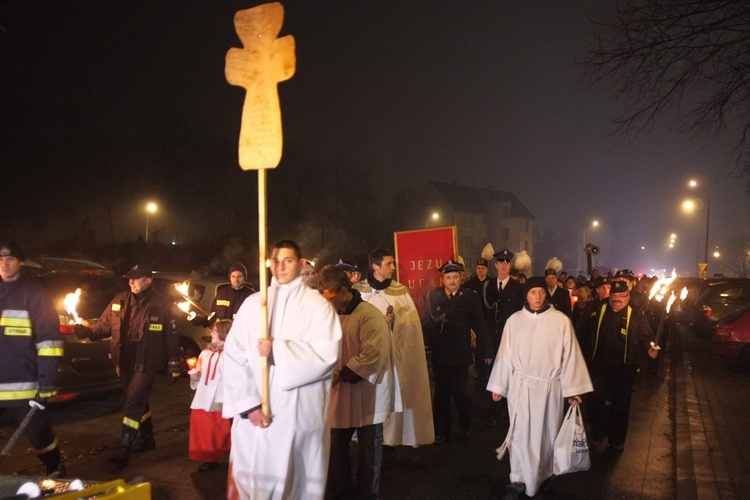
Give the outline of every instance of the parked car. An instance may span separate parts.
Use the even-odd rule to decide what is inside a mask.
[[[714,328],[722,319],[750,302],[750,279],[742,278],[725,278],[724,280],[710,285],[699,297],[695,303],[691,328],[696,335],[710,338]]]
[[[65,343],[63,360],[58,365],[57,388],[57,395],[50,400],[54,402],[66,401],[90,395],[121,390],[121,383],[110,358],[110,340],[94,341],[78,339],[74,333],[74,318],[67,312],[63,303],[67,294],[75,293],[76,289],[81,290],[76,310],[78,316],[96,324],[96,322],[116,293],[123,290],[122,282],[115,278],[114,273],[97,264],[90,266],[76,264],[73,269],[48,263],[44,265],[38,265],[38,261],[32,259],[27,274],[41,285],[52,297],[60,320],[60,332]]]
[[[713,332],[713,352],[717,355],[729,359],[739,359],[750,365],[750,304],[747,304],[734,312],[726,316],[715,328]]]
[[[186,302],[186,298],[174,286],[187,282],[187,295],[192,301],[189,307],[189,311],[204,312],[210,312],[211,305],[218,288],[230,284],[224,276],[207,276],[201,277],[190,273],[170,272],[158,272],[154,273],[152,287],[172,298],[175,303],[175,312],[182,356],[181,364],[183,371],[187,371],[186,358],[197,357],[205,346],[211,341],[210,330],[200,326],[193,325],[188,319],[188,313],[178,308],[177,304]]]

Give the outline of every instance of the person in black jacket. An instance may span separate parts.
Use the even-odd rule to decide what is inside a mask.
[[[644,353],[655,359],[659,353],[651,344],[654,340],[654,334],[643,312],[636,306],[630,304],[630,292],[625,281],[616,281],[612,283],[609,299],[601,304],[591,317],[582,324],[579,336],[579,342],[588,364],[591,378],[594,385],[594,393],[589,396],[587,402],[587,411],[594,435],[592,439],[596,442],[607,436],[610,447],[616,451],[623,451],[628,428],[630,402],[636,376]]]
[[[483,285],[481,297],[483,302],[492,345],[493,355],[498,351],[501,340],[502,333],[508,318],[523,307],[525,299],[522,284],[510,277],[511,263],[514,257],[513,253],[506,248],[492,255],[495,259],[496,278],[486,280]],[[498,422],[507,401],[493,401],[490,394],[485,395],[489,400],[489,410],[486,424],[490,427],[498,426]],[[480,386],[485,387],[487,383],[487,378],[493,367],[492,363],[480,381]]]
[[[228,277],[231,283],[220,286],[217,291],[208,316],[198,315],[190,321],[196,326],[210,327],[218,319],[225,319],[234,320],[237,312],[246,298],[256,292],[247,280],[248,274],[247,268],[241,263],[233,263],[229,268]]]
[[[547,302],[554,306],[557,310],[562,312],[571,318],[572,314],[572,310],[570,298],[570,294],[564,289],[558,286],[558,282],[555,270],[551,268],[545,269],[544,277],[547,288]]]
[[[39,285],[28,280],[21,271],[25,258],[22,248],[13,242],[2,242],[0,249],[0,415],[20,424],[31,410],[30,406],[35,409],[25,429],[24,433],[38,458],[43,462],[48,476],[63,477],[66,471],[61,464],[60,450],[43,403],[56,393],[55,383],[58,363],[64,353],[64,344],[59,331],[59,320],[52,299]]]
[[[124,275],[129,279],[130,291],[118,293],[102,314],[99,321],[92,327],[77,324],[76,335],[81,339],[89,338],[93,340],[111,339],[111,358],[117,369],[124,388],[124,416],[119,450],[107,459],[118,469],[126,467],[137,433],[142,433],[139,445],[134,451],[147,451],[155,448],[150,407],[148,401],[156,374],[166,372],[170,384],[180,376],[180,349],[172,300],[152,287],[152,267],[147,264],[137,264]]]
[[[472,361],[471,330],[475,332],[478,351],[487,365],[491,362],[493,355],[490,345],[487,326],[482,314],[478,296],[473,290],[461,286],[461,273],[463,266],[449,259],[440,269],[443,274],[443,286],[430,291],[427,296],[427,308],[422,324],[432,355],[432,363],[435,380],[434,410],[433,411],[436,437],[435,444],[445,443],[450,438],[451,428],[451,397],[455,402],[458,412],[461,435],[465,440],[470,435],[472,398],[467,390],[468,368]]]

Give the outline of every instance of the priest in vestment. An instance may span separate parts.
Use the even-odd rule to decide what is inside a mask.
[[[384,445],[389,446],[403,445],[418,446],[434,443],[435,437],[429,381],[423,334],[419,315],[407,287],[392,278],[395,271],[395,260],[392,252],[385,249],[375,249],[369,254],[370,270],[366,279],[353,286],[361,295],[363,299],[379,309],[390,323],[395,357],[395,366],[400,388],[404,412],[391,413],[384,426]]]

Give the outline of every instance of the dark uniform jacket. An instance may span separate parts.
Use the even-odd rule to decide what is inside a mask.
[[[525,299],[523,292],[523,287],[520,282],[510,278],[505,286],[502,290],[498,290],[498,282],[497,277],[484,281],[481,297],[483,301],[486,311],[485,315],[494,352],[499,348],[502,332],[507,319],[514,313],[522,309]]]
[[[555,290],[554,294],[551,295],[548,288],[545,288],[547,292],[548,302],[555,307],[555,309],[566,314],[570,318],[572,315],[572,311],[570,297],[570,293],[566,290],[558,286]]]
[[[217,319],[228,319],[233,320],[236,314],[244,300],[256,291],[248,283],[244,283],[242,287],[236,290],[230,285],[224,285],[217,290],[216,296],[212,304],[211,311],[213,314],[209,316],[208,320],[212,323]]]
[[[494,355],[490,346],[487,326],[482,314],[478,296],[474,291],[465,287],[460,287],[456,292],[453,298],[448,298],[445,288],[441,287],[430,291],[427,296],[427,303],[426,314],[422,321],[422,327],[432,352],[432,363],[436,366],[451,366],[458,367],[467,366],[472,363],[472,350],[471,331],[475,331],[478,355],[484,358],[490,358]]]
[[[638,365],[642,356],[650,346],[650,342],[654,340],[654,334],[648,321],[641,309],[630,304],[620,311],[613,312],[608,302],[602,302],[582,327],[579,336],[579,342],[589,365],[609,365],[613,364]]]
[[[122,344],[137,344],[135,367],[135,371],[158,372],[163,370],[170,364],[179,363],[180,357],[179,341],[172,301],[149,285],[146,290],[136,295],[129,291],[118,293],[103,313],[100,319],[92,328],[91,340],[111,339],[111,357],[115,366],[119,366]]]
[[[28,405],[27,401],[35,397],[39,387],[54,387],[56,378],[58,364],[64,353],[64,344],[59,329],[59,319],[52,300],[46,292],[38,285],[21,276],[18,280],[10,282],[0,282],[0,407]]]

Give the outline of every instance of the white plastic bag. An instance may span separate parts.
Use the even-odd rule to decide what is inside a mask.
[[[579,405],[575,405],[570,407],[556,438],[554,446],[554,466],[553,471],[555,475],[584,471],[588,470],[590,466],[589,448]]]

